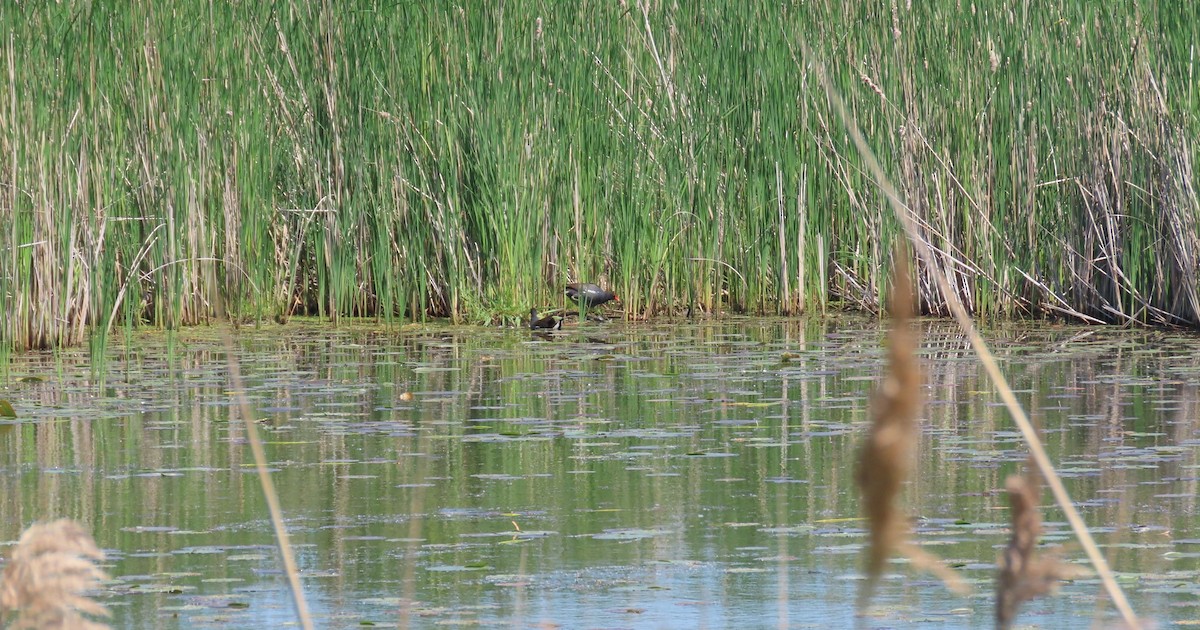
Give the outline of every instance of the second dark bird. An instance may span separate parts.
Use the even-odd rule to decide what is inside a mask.
[[[589,283],[570,283],[566,285],[566,295],[571,300],[584,303],[589,308],[595,308],[611,300],[615,300],[620,301],[620,298],[614,293],[595,284]]]
[[[539,318],[536,308],[531,308],[530,315],[529,326],[531,330],[548,329],[560,330],[562,327],[562,319],[550,315]]]

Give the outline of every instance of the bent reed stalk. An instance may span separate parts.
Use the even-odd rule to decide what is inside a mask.
[[[367,10],[285,0],[282,4],[37,3],[0,5],[4,58],[0,78],[0,343],[17,349],[78,344],[108,324],[176,327],[215,319],[218,300],[236,321],[297,314],[517,323],[532,308],[561,304],[561,285],[574,280],[601,282],[621,294],[630,316],[691,312],[799,313],[842,305],[880,310],[889,245],[902,231],[848,137],[833,127],[837,116],[809,70],[793,64],[788,45],[803,35],[831,65],[829,70],[907,200],[921,238],[951,275],[944,290],[924,276],[917,285],[922,312],[949,313],[950,291],[973,313],[988,316],[1052,316],[1094,322],[1200,325],[1200,204],[1193,178],[1200,100],[1193,83],[1192,30],[1200,8],[1160,2],[979,7],[949,0],[848,6],[832,0],[800,3],[593,3],[579,7],[526,0],[471,6],[380,3]]]

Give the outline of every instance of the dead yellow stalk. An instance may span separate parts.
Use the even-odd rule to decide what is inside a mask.
[[[277,493],[270,475],[265,454],[245,391],[231,338],[226,336],[226,346],[231,383],[237,394],[240,412],[255,461],[258,474],[267,504],[293,600],[298,620],[303,629],[311,630],[313,626],[302,588],[298,569],[293,556]]]

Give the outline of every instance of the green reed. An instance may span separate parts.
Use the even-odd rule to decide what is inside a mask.
[[[952,288],[978,315],[1049,315],[1110,322],[1200,324],[1200,210],[1192,166],[1198,109],[1191,48],[1198,9],[1167,4],[1059,2],[1034,6],[962,6],[959,2],[774,5],[591,3],[576,7],[519,0],[498,7],[433,3],[133,5],[77,2],[0,6],[6,33],[0,114],[0,294],[4,309],[2,342],[20,348],[82,343],[89,327],[146,323],[172,328],[227,316],[245,322],[301,314],[515,323],[532,307],[563,306],[562,285],[575,280],[602,282],[620,294],[631,316],[692,312],[798,312],[837,304],[877,311],[883,294],[884,256],[899,229],[824,97],[798,44],[802,37],[823,62],[940,257],[937,268],[916,269],[925,309],[946,311],[929,274],[950,274]]]

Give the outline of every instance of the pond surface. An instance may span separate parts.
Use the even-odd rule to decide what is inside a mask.
[[[557,628],[851,628],[865,537],[852,480],[856,451],[867,425],[866,400],[884,365],[883,328],[871,319],[734,319],[703,323],[591,324],[541,338],[523,330],[411,326],[388,329],[295,324],[238,331],[235,351],[267,450],[314,617],[322,628],[464,626]],[[266,507],[229,381],[223,329],[195,328],[168,337],[141,332],[112,349],[103,380],[89,367],[85,351],[16,356],[0,396],[11,400],[24,422],[0,427],[0,552],[34,520],[68,516],[84,523],[108,555],[104,566],[114,579],[99,596],[121,628],[280,627],[294,622]],[[1200,520],[1197,516],[1200,432],[1200,339],[1189,334],[1021,324],[984,331],[1018,395],[1042,426],[1050,453],[1138,611],[1163,625],[1200,620]],[[953,596],[932,576],[893,562],[864,626],[990,627],[995,559],[1008,537],[1004,479],[1022,467],[1025,447],[961,334],[946,322],[921,322],[928,399],[915,476],[906,495],[921,544],[954,565],[975,589],[968,597]],[[1091,575],[1023,608],[1019,624],[1082,628],[1115,615]],[[1045,542],[1076,563],[1085,558],[1057,509],[1047,508]]]

